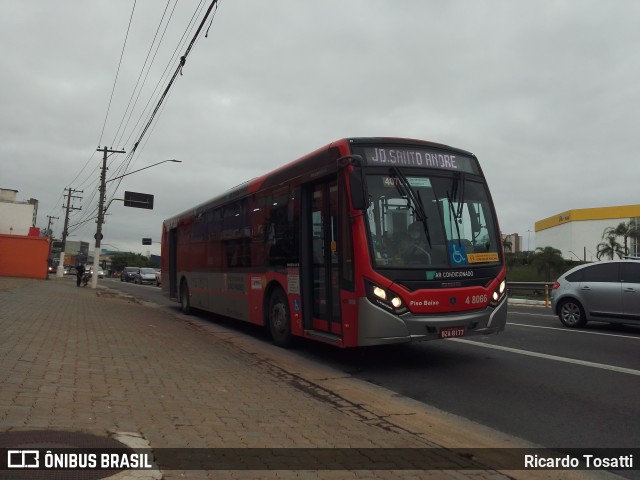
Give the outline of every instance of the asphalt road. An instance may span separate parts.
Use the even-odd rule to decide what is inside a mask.
[[[640,445],[638,422],[640,416],[640,360],[637,355],[640,344],[640,330],[620,328],[611,329],[593,328],[579,331],[567,330],[545,309],[512,308],[509,314],[507,330],[499,336],[481,340],[457,340],[390,348],[367,361],[354,375],[420,401],[547,447],[632,447]]]
[[[327,363],[356,377],[441,409],[546,447],[569,448],[636,448],[640,443],[640,327],[589,323],[585,329],[574,330],[563,327],[547,307],[510,307],[507,329],[497,337],[458,339],[344,351],[316,343],[304,342],[298,349],[299,355]],[[177,304],[163,297],[158,287],[131,285],[105,279],[105,285],[125,290],[138,298],[177,309]],[[260,330],[232,321],[211,316],[211,320],[262,337]],[[627,478],[640,478],[640,471],[620,473]]]

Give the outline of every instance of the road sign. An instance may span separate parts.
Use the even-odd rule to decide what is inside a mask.
[[[128,207],[142,208],[145,209],[153,209],[154,197],[153,195],[142,193],[125,191],[124,205]]]

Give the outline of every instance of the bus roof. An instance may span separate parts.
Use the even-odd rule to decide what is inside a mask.
[[[313,151],[304,156],[289,162],[271,171],[240,184],[215,197],[211,198],[164,221],[165,224],[175,224],[181,218],[195,214],[210,207],[227,202],[236,198],[240,198],[270,186],[276,186],[284,182],[304,175],[313,170],[335,161],[339,156],[348,154],[351,146],[380,145],[413,145],[456,152],[465,156],[476,157],[471,153],[461,149],[434,142],[409,138],[389,137],[347,137],[330,143]]]

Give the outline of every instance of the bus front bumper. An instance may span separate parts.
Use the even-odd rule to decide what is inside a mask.
[[[360,298],[359,303],[360,316],[359,320],[358,341],[358,346],[368,346],[431,340],[456,336],[474,336],[495,334],[505,329],[507,317],[507,297],[506,295],[496,307],[489,307],[479,310],[449,314],[427,315],[416,315],[410,312],[400,315],[393,314],[373,304],[365,297]]]

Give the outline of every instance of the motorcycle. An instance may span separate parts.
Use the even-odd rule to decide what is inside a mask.
[[[83,287],[86,287],[89,282],[90,281],[92,276],[90,271],[88,271],[84,273],[82,277],[81,283]]]

